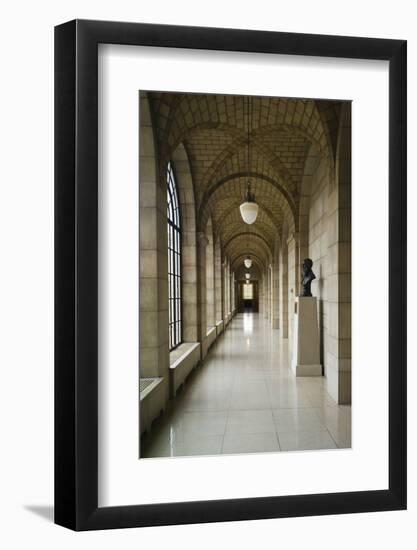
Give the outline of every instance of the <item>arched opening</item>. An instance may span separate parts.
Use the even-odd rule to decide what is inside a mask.
[[[181,216],[178,195],[176,180],[171,162],[167,164],[167,221],[168,243],[168,293],[169,315],[169,347],[170,351],[176,348],[182,341],[182,257]]]
[[[188,156],[184,145],[180,144],[172,154],[172,165],[174,168],[178,193],[181,215],[181,252],[182,286],[182,340],[185,342],[198,342],[197,319],[197,248],[195,202],[193,183]]]
[[[236,299],[237,301],[236,306],[239,313],[259,313],[259,282],[261,277],[261,273],[257,265],[254,263],[249,269],[242,264],[235,272],[237,295]]]

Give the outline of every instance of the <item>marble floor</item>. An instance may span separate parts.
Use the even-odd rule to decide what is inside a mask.
[[[189,377],[182,392],[171,402],[167,412],[154,422],[151,431],[141,440],[141,454],[142,458],[290,451],[347,448],[351,446],[351,406],[338,406],[325,389],[325,379],[321,377],[295,377],[288,366],[287,341],[280,339],[278,330],[272,330],[267,321],[257,314],[245,313],[236,316],[210,351],[205,361]]]

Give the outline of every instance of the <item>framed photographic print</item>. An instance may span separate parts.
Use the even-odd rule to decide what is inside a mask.
[[[83,530],[393,510],[406,508],[406,41],[394,40],[76,20],[55,27],[56,338],[55,343],[55,522],[75,530]]]

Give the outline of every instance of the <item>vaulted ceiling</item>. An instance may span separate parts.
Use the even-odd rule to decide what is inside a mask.
[[[276,238],[282,234],[284,224],[296,228],[305,162],[311,147],[332,165],[334,160],[341,103],[332,101],[259,97],[246,98],[242,96],[151,92],[149,96],[162,167],[169,160],[178,146],[183,143],[187,153],[193,180],[197,227],[203,232],[208,219],[211,218],[215,235],[220,237],[224,251],[233,262],[248,254],[255,255],[257,263],[266,265],[271,258]],[[244,199],[248,178],[260,208],[256,222],[250,226],[243,222],[238,207]]]

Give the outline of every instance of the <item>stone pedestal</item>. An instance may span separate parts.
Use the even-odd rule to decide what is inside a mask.
[[[294,304],[294,339],[292,359],[292,368],[296,376],[322,376],[322,367],[320,363],[320,351],[316,297],[296,297]]]

